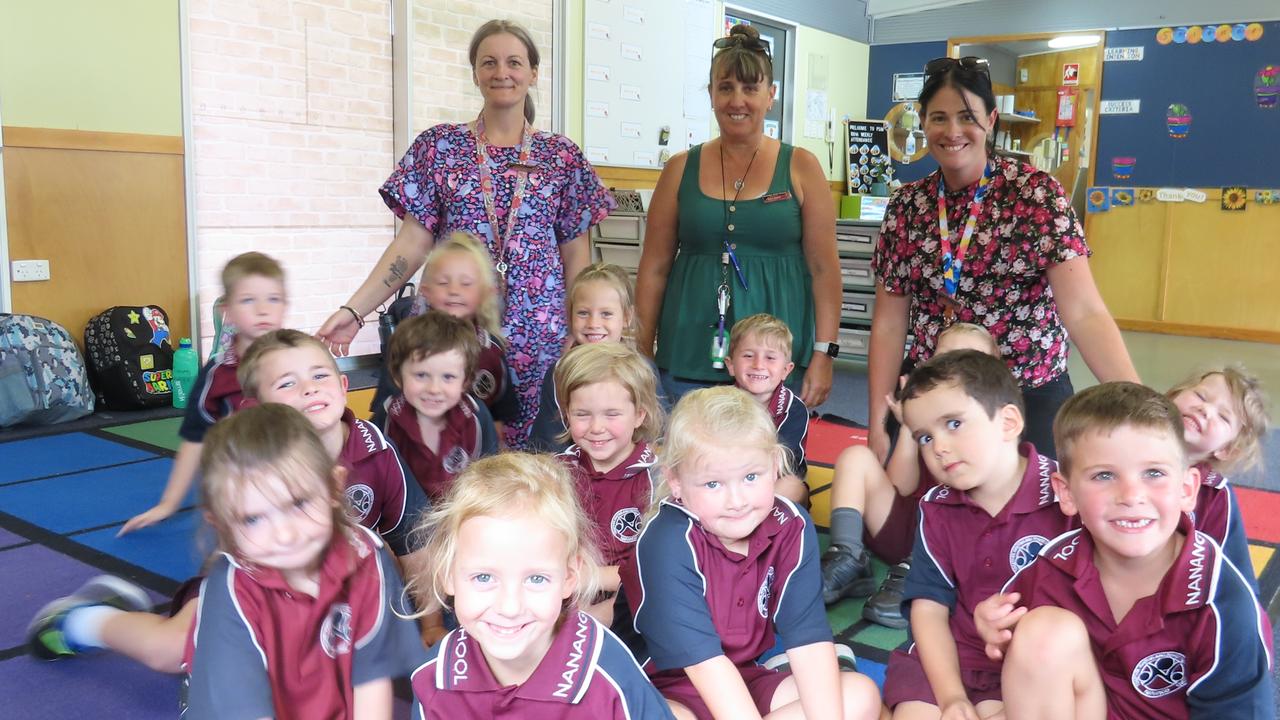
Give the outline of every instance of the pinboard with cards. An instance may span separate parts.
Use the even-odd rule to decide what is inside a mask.
[[[891,163],[889,148],[888,125],[884,120],[846,120],[846,132],[848,153],[847,190],[848,194],[863,193],[870,193],[872,184],[886,181]]]

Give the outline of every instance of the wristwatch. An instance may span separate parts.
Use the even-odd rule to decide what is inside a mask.
[[[840,347],[836,342],[817,341],[812,345],[815,351],[824,353],[833,358],[839,358]]]

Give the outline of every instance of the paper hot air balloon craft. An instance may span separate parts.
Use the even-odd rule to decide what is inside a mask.
[[[1280,66],[1269,65],[1258,71],[1255,78],[1254,89],[1256,102],[1259,108],[1274,109],[1280,99]]]
[[[1168,106],[1167,117],[1167,126],[1170,137],[1180,139],[1188,137],[1192,117],[1187,106],[1181,103],[1175,103]]]

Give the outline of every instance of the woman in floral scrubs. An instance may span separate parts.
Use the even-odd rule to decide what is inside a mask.
[[[919,98],[929,150],[941,169],[896,191],[888,207],[873,262],[877,285],[869,359],[871,447],[884,459],[889,445],[884,426],[886,395],[894,389],[904,365],[902,353],[908,331],[915,341],[905,361],[908,366],[931,356],[938,333],[952,321],[974,322],[986,328],[999,344],[1002,355],[1022,387],[1027,408],[1025,437],[1044,455],[1055,456],[1051,423],[1058,407],[1073,391],[1067,372],[1068,337],[1076,343],[1090,369],[1101,382],[1138,379],[1118,329],[1092,280],[1083,230],[1058,180],[1030,165],[992,151],[998,115],[985,60],[941,58],[926,65],[926,82]]]
[[[317,334],[343,355],[359,328],[358,319],[370,314],[419,269],[435,238],[453,231],[466,231],[484,242],[505,279],[503,327],[507,342],[506,360],[513,373],[520,406],[517,420],[505,425],[507,447],[524,447],[537,408],[541,379],[560,354],[566,333],[565,283],[590,262],[589,229],[603,219],[613,207],[613,200],[578,147],[568,137],[532,129],[533,107],[529,92],[538,75],[539,53],[525,29],[511,22],[494,20],[483,25],[472,38],[469,54],[474,80],[486,100],[477,120],[463,124],[439,124],[418,136],[380,191],[384,202],[405,224],[366,280],[349,301],[326,321]],[[509,217],[513,205],[517,208],[514,221]]]

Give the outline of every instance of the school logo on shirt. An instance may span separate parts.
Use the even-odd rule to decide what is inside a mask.
[[[1137,663],[1131,675],[1131,683],[1136,690],[1146,697],[1153,699],[1167,696],[1184,688],[1187,684],[1186,660],[1184,654],[1173,651],[1164,651],[1149,655]]]
[[[445,471],[452,475],[456,475],[468,466],[470,459],[465,450],[460,446],[455,446],[446,454],[442,461],[442,465]]]
[[[330,609],[322,624],[320,631],[320,641],[322,649],[328,657],[335,658],[339,655],[349,653],[352,646],[352,611],[350,605],[346,603],[335,603]]]
[[[374,499],[374,492],[371,487],[365,484],[356,484],[347,488],[345,492],[347,503],[347,517],[357,523],[363,522],[368,515],[372,508]]]
[[[775,576],[774,566],[770,566],[767,571],[766,576],[759,589],[757,599],[757,610],[762,618],[768,618],[768,607],[772,592],[772,587]]]
[[[1010,570],[1016,573],[1031,563],[1039,553],[1042,548],[1049,542],[1049,538],[1039,535],[1028,535],[1019,539],[1012,545],[1009,555]]]
[[[631,544],[637,541],[643,525],[643,517],[639,509],[635,507],[629,507],[618,510],[612,517],[610,527],[614,538],[620,542]]]
[[[494,375],[489,371],[485,369],[481,369],[477,371],[476,378],[473,384],[473,391],[477,397],[486,401],[491,397],[495,390],[497,385]]]

